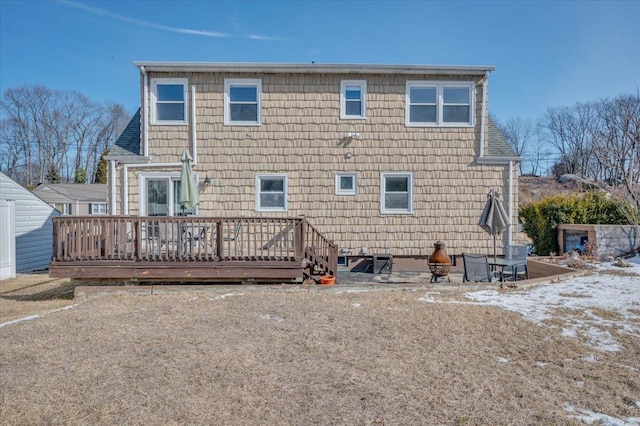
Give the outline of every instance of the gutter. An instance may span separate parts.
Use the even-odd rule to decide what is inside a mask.
[[[175,72],[250,72],[259,73],[263,72],[274,73],[314,73],[318,74],[333,73],[368,74],[453,75],[471,75],[486,76],[488,72],[495,70],[495,66],[456,66],[434,65],[394,65],[372,64],[326,64],[304,63],[226,63],[204,62],[156,62],[136,61],[132,64],[142,71]]]

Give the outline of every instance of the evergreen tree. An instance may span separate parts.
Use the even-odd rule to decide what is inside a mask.
[[[107,184],[107,161],[103,158],[109,153],[109,149],[106,149],[103,153],[96,169],[96,172],[94,178],[94,183]]]
[[[81,167],[76,167],[74,181],[77,184],[83,184],[87,183],[87,174],[85,170]]]
[[[46,177],[47,182],[53,184],[57,184],[62,182],[62,179],[60,174],[54,164],[50,164]]]

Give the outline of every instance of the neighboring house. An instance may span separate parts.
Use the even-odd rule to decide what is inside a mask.
[[[107,184],[41,184],[32,191],[37,195],[48,203],[64,215],[72,215],[76,216],[96,214],[107,214]]]
[[[59,215],[55,209],[1,172],[0,173],[0,279],[11,278],[16,272],[21,273],[46,269],[52,257],[53,235],[52,218]]]
[[[180,154],[187,148],[194,159],[193,169],[200,184],[200,216],[303,216],[340,247],[343,256],[387,252],[395,256],[428,257],[436,240],[443,240],[449,253],[492,251],[493,240],[477,225],[490,188],[498,189],[513,222],[517,222],[519,159],[489,117],[488,79],[492,66],[338,65],[322,64],[178,63],[135,62],[140,74],[141,107],[106,158],[109,162],[109,200],[111,211],[126,215],[179,215]],[[505,233],[502,244],[512,241],[512,229]]]

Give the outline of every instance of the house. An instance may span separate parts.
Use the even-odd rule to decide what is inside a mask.
[[[449,253],[492,251],[492,240],[477,224],[490,189],[498,189],[513,223],[517,223],[519,159],[489,117],[488,82],[493,66],[466,66],[227,63],[134,62],[140,73],[141,107],[106,158],[109,162],[109,202],[111,210],[123,215],[178,215],[177,193],[181,152],[187,148],[194,159],[193,169],[200,184],[199,216],[303,217],[339,246],[344,257],[386,252],[398,257],[424,257],[432,253],[434,241],[443,240]],[[508,245],[514,232],[509,228],[501,242]]]
[[[33,191],[37,195],[52,206],[58,211],[64,215],[72,215],[77,216],[93,214],[107,214],[107,184],[43,184],[37,186]]]
[[[55,209],[0,171],[0,279],[12,278],[16,272],[23,273],[46,269],[52,257],[53,235],[52,218],[60,215]]]

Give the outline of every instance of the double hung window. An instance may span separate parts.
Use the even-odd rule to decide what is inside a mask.
[[[413,177],[411,173],[381,173],[381,212],[384,214],[411,214],[413,211]]]
[[[341,119],[366,119],[366,80],[343,80],[341,84],[340,100],[341,104]]]
[[[187,79],[152,79],[152,124],[187,124]]]
[[[441,82],[419,81],[407,81],[406,86],[406,125],[419,127],[436,126],[473,126],[473,112],[474,86],[472,82]]]
[[[225,79],[224,106],[224,125],[261,125],[261,80],[257,79]]]
[[[255,180],[256,192],[256,211],[287,211],[287,194],[288,188],[287,175],[258,175]]]

